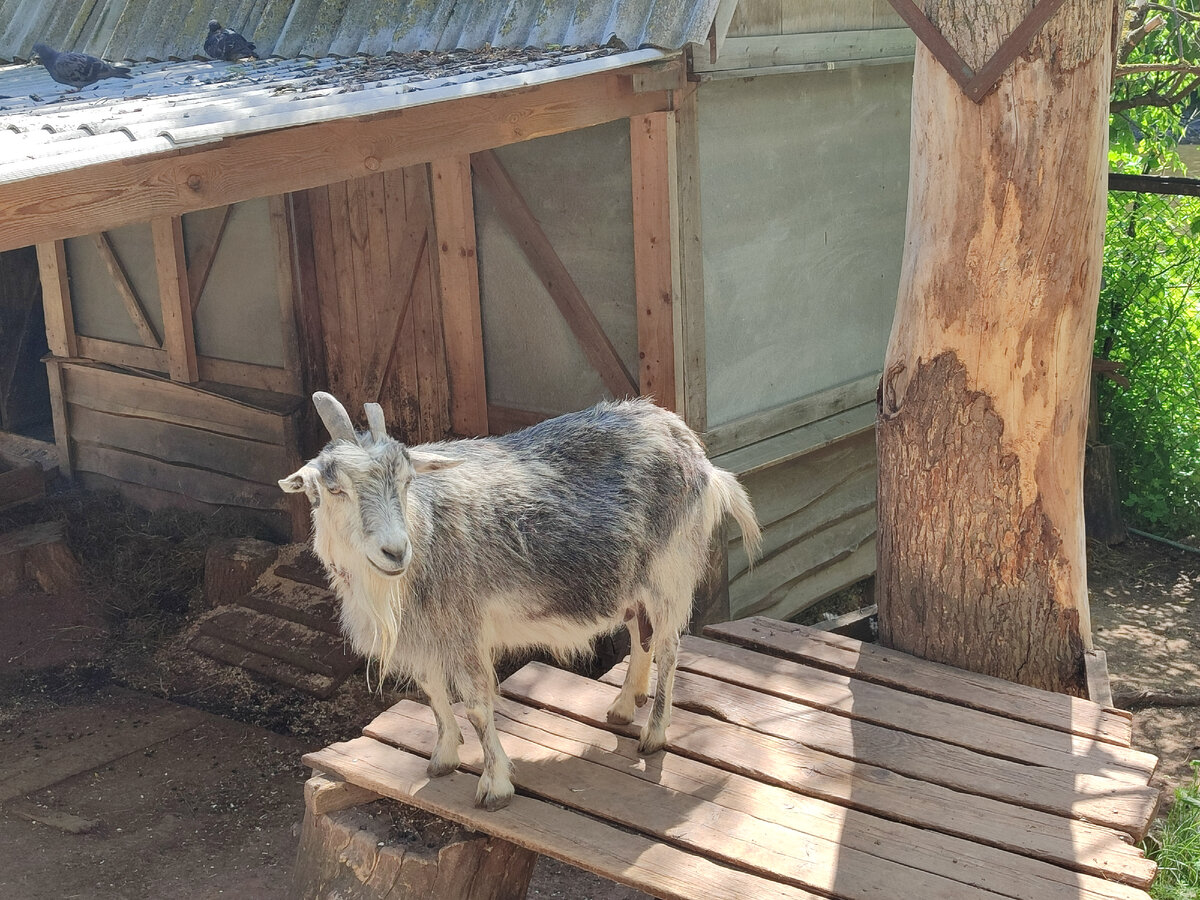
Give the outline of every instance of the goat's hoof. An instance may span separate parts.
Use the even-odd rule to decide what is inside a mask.
[[[646,756],[653,754],[665,748],[667,742],[665,732],[661,732],[657,733],[644,731],[639,738],[638,751],[641,755]]]
[[[457,769],[459,765],[458,760],[448,761],[439,761],[431,759],[427,767],[427,774],[432,778],[441,777],[449,774]]]
[[[634,698],[635,704],[638,708],[642,707],[649,701],[649,695],[646,693],[637,693]]]
[[[479,791],[476,796],[475,805],[488,811],[493,812],[501,809],[509,805],[514,793],[511,785],[507,791],[497,790]]]
[[[614,707],[609,709],[606,714],[606,719],[608,723],[616,725],[625,725],[630,724],[633,720],[633,714],[625,712],[624,710],[619,710]]]

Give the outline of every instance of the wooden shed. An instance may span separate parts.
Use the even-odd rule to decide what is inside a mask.
[[[747,0],[421,3],[274,1],[254,5],[72,0],[9,21],[0,39],[0,95],[0,290],[16,282],[36,249],[47,335],[48,404],[62,467],[84,483],[121,487],[143,502],[237,506],[261,511],[302,533],[305,514],[274,486],[323,437],[310,421],[308,393],[328,388],[353,408],[378,400],[397,434],[410,441],[502,432],[612,396],[649,393],[705,434],[711,455],[742,476],[764,524],[765,558],[749,572],[738,534],[728,535],[727,589],[709,620],[761,613],[784,618],[874,571],[874,397],[898,285],[906,196],[909,104],[914,38],[884,0]],[[133,78],[68,92],[26,61],[34,40],[134,63]],[[254,39],[265,59],[232,64],[194,59],[210,14]],[[12,382],[31,385],[39,375],[29,367]]]

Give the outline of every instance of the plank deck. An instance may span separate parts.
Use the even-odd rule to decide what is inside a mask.
[[[635,738],[648,706],[631,726],[612,726],[604,718],[625,670],[623,663],[598,682],[533,662],[504,681],[495,717],[519,793],[507,809],[489,814],[472,806],[483,751],[463,716],[462,771],[437,780],[426,777],[424,764],[437,736],[429,708],[403,700],[368,724],[362,737],[307,755],[304,763],[359,788],[399,800],[660,897],[1007,898],[1014,900],[1133,900],[1145,897],[1156,868],[1132,842],[1144,834],[1157,805],[1157,792],[1147,784],[1156,760],[1132,749],[1121,727],[1127,720],[1099,706],[961,673],[835,635],[760,619],[731,634],[732,643],[685,637],[666,751],[643,758]]]

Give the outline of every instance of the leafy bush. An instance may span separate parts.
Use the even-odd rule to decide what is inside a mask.
[[[1114,445],[1131,522],[1175,538],[1200,532],[1200,198],[1110,191],[1103,274],[1095,355],[1123,363],[1127,388],[1107,380],[1101,384],[1099,400],[1100,420],[1106,441]]]
[[[1192,761],[1193,777],[1190,783],[1176,789],[1174,802],[1165,818],[1160,820],[1145,841],[1146,855],[1159,864],[1158,873],[1150,889],[1151,896],[1157,900],[1200,900],[1200,761]]]

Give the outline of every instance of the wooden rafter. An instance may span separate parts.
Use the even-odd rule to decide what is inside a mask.
[[[191,308],[194,314],[202,296],[232,211],[232,203],[225,206],[218,224],[215,229],[201,236],[192,249],[191,258],[187,270]]]
[[[493,152],[487,151],[472,156],[472,167],[495,201],[497,210],[579,342],[588,360],[600,375],[607,389],[616,397],[638,394],[638,385],[627,369],[596,317],[516,186]]]
[[[107,233],[100,232],[91,236],[94,245],[108,271],[119,296],[144,346],[158,348],[162,346],[161,339],[149,321],[141,301],[131,283],[123,264],[117,254]]]
[[[451,428],[455,433],[466,436],[478,436],[490,433],[485,376],[470,157],[461,155],[435,160],[430,164],[432,202],[437,240],[438,280],[440,284],[450,393]]]
[[[451,102],[430,104],[367,117],[333,121],[229,138],[214,145],[131,160],[104,162],[0,185],[0,251],[271,195],[306,189],[454,155],[473,152],[670,108],[670,91],[637,93],[632,87],[633,70],[618,70],[511,91],[466,97]]]

